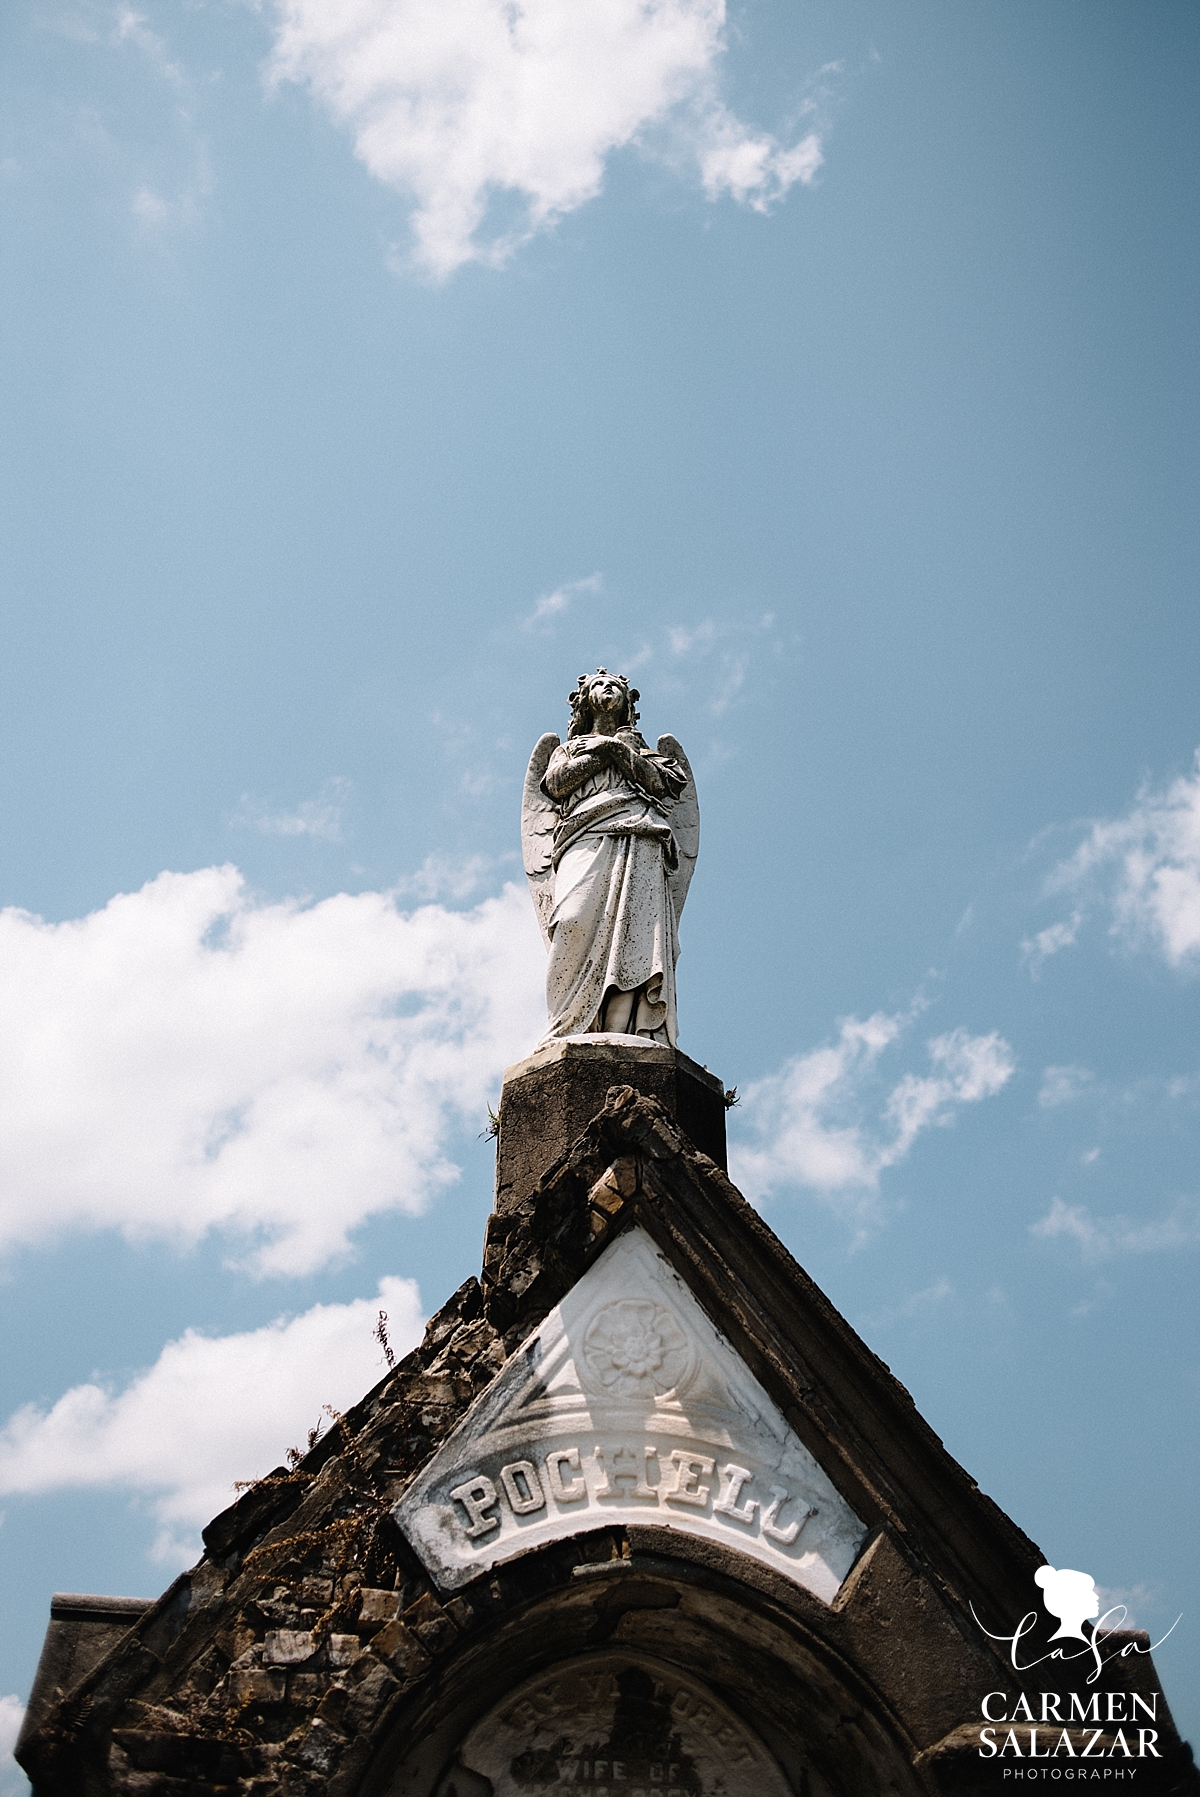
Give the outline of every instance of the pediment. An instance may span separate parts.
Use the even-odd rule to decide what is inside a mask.
[[[432,1576],[443,1589],[461,1588],[491,1569],[550,1542],[603,1527],[654,1524],[718,1542],[763,1563],[830,1604],[857,1555],[867,1529],[644,1229],[634,1225],[616,1239],[527,1338],[394,1506],[392,1514]]]

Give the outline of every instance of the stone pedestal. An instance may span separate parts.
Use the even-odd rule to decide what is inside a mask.
[[[499,1114],[495,1208],[500,1214],[522,1200],[557,1158],[568,1150],[603,1107],[607,1092],[612,1086],[630,1086],[641,1094],[658,1100],[692,1143],[723,1169],[727,1168],[724,1089],[721,1079],[675,1048],[625,1035],[614,1034],[567,1038],[552,1043],[505,1070]]]
[[[50,1618],[30,1700],[16,1746],[18,1752],[52,1710],[55,1696],[72,1688],[105,1657],[120,1640],[153,1606],[154,1600],[148,1599],[58,1592],[51,1599]]]

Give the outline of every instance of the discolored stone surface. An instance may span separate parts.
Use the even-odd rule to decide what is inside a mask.
[[[626,1035],[569,1039],[554,1042],[505,1070],[499,1114],[496,1177],[496,1211],[506,1212],[531,1192],[543,1174],[569,1149],[603,1107],[610,1087],[625,1086],[656,1100],[693,1145],[724,1170],[727,1166],[724,1087],[720,1079],[676,1049]]]
[[[608,1787],[629,1792],[659,1788],[682,1797],[703,1797],[710,1792],[727,1797],[793,1797],[792,1787],[758,1737],[702,1683],[625,1651],[570,1661],[512,1693],[473,1728],[459,1749],[459,1765],[450,1777],[468,1789],[463,1773],[485,1777],[494,1797],[527,1797],[527,1793],[572,1787],[581,1795]]]
[[[56,1592],[51,1599],[50,1620],[35,1677],[34,1692],[24,1718],[18,1747],[37,1728],[55,1702],[80,1682],[151,1607],[154,1600]]]

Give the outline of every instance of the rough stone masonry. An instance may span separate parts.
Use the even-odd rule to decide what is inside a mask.
[[[496,1209],[488,1221],[483,1266],[430,1321],[424,1340],[293,1469],[280,1466],[207,1527],[203,1560],[149,1607],[111,1599],[57,1599],[19,1753],[39,1797],[299,1797],[498,1797],[559,1792],[628,1797],[678,1790],[702,1797],[978,1792],[1057,1772],[1159,1792],[1196,1793],[1200,1780],[1173,1726],[1142,1635],[1110,1636],[1095,1680],[1090,1660],[1015,1670],[1005,1635],[1037,1603],[1033,1576],[1044,1557],[947,1454],[904,1390],[827,1301],[725,1176],[722,1084],[668,1045],[607,1042],[537,1057],[509,1073],[500,1112]],[[1051,1673],[1060,1726],[1042,1722]]]

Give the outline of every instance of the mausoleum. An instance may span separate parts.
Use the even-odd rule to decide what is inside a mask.
[[[642,742],[628,684],[596,675],[573,693],[573,737],[539,743],[526,787],[526,863],[551,948],[549,1030],[540,1048],[504,1074],[483,1265],[430,1320],[423,1340],[295,1467],[279,1466],[207,1526],[203,1559],[156,1601],[57,1595],[19,1752],[38,1797],[585,1797],[917,1797],[1018,1788],[1050,1778],[1164,1793],[1198,1793],[1200,1780],[1172,1722],[1143,1634],[1091,1628],[1086,1577],[1074,1627],[1049,1606],[1056,1569],[950,1456],[897,1380],[848,1325],[727,1178],[724,1084],[676,1046],[674,934],[699,840],[692,772],[674,738]]]

